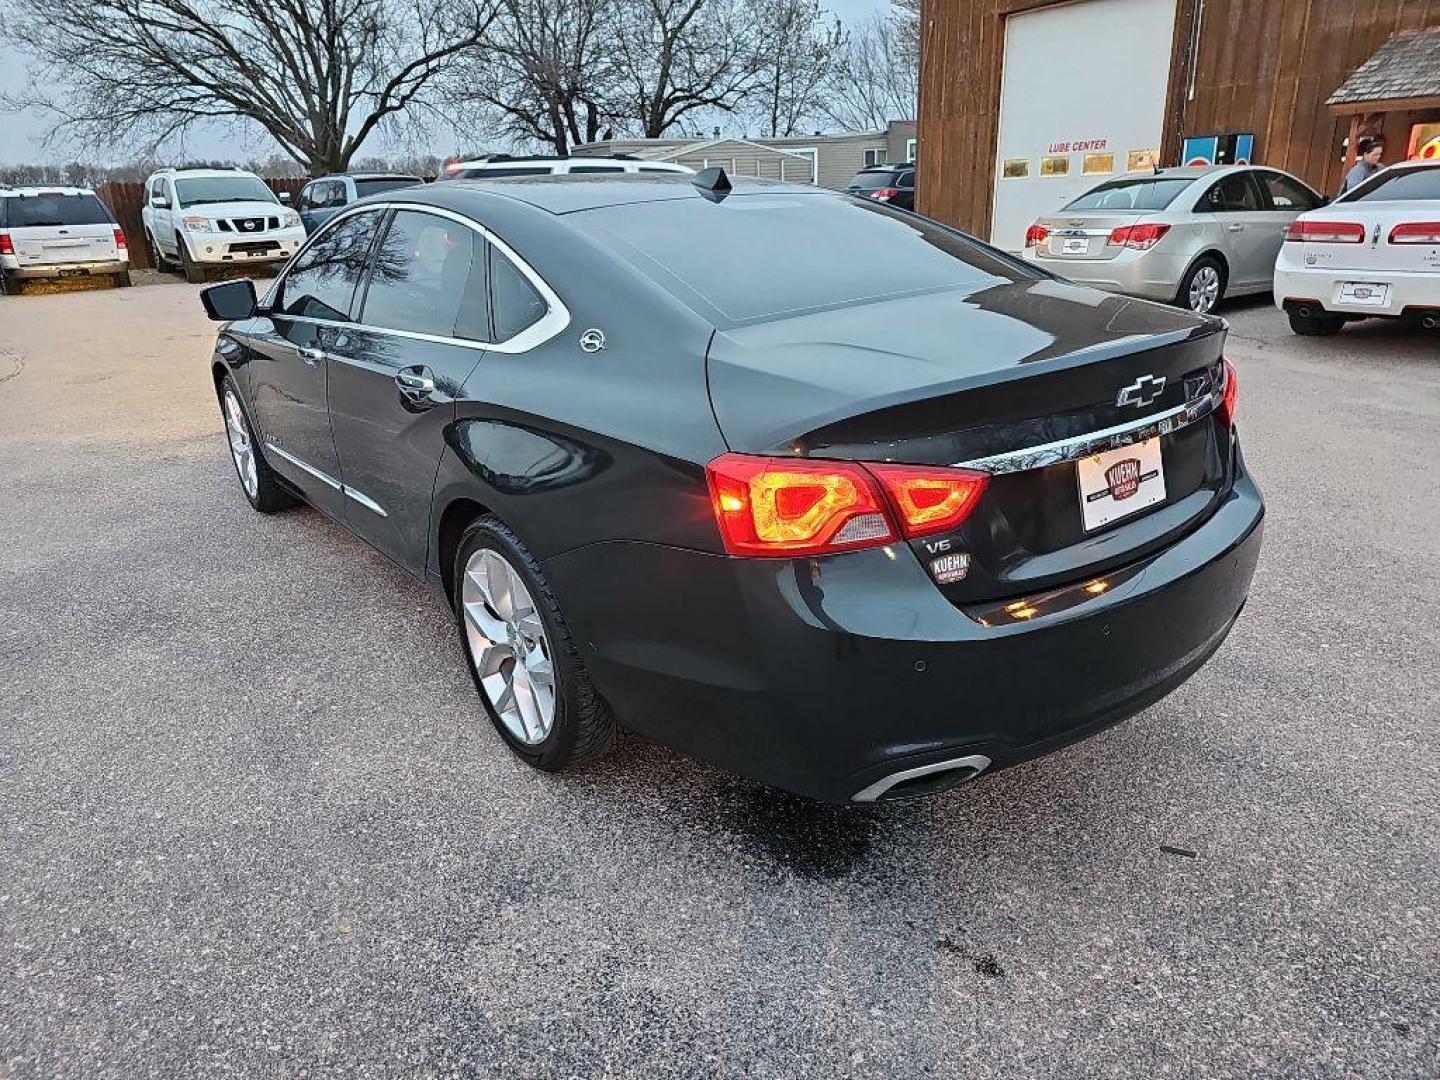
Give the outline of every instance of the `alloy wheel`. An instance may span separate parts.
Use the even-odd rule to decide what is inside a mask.
[[[1192,311],[1206,315],[1213,309],[1219,298],[1221,284],[1219,271],[1212,265],[1204,265],[1198,269],[1191,280],[1188,292],[1188,303]]]
[[[254,447],[242,408],[234,392],[227,389],[224,395],[224,410],[228,439],[239,477],[246,493],[253,501],[258,495],[258,478]]]
[[[511,735],[525,745],[540,745],[549,735],[554,724],[556,703],[554,670],[550,643],[532,597],[521,576],[503,556],[491,548],[479,548],[469,558],[461,581],[460,596],[467,640],[482,692]]]

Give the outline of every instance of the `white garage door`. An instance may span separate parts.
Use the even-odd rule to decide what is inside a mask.
[[[1004,249],[1020,251],[1028,225],[1104,180],[1127,171],[1148,170],[1161,138],[1175,15],[1176,0],[1079,0],[1068,5],[1007,17],[991,241]]]

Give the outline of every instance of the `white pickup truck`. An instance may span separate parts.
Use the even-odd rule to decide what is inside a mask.
[[[0,187],[0,294],[19,294],[26,281],[70,277],[109,276],[120,286],[130,285],[127,241],[114,218],[92,189],[69,187]]]
[[[189,282],[202,281],[209,267],[242,263],[274,263],[288,260],[307,238],[298,213],[284,205],[256,174],[232,169],[164,169],[148,177],[142,216],[146,240],[154,267],[162,270],[177,264]]]

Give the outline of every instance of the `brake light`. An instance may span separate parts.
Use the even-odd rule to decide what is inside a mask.
[[[1360,223],[1295,220],[1287,227],[1285,238],[1286,242],[1339,243],[1362,243],[1365,238],[1365,228]]]
[[[123,231],[118,227],[114,229],[114,241],[118,249],[127,249],[127,242]]]
[[[1108,245],[1130,248],[1137,250],[1150,250],[1170,229],[1169,224],[1147,223],[1120,227],[1113,229],[1108,239]]]
[[[731,555],[794,557],[849,550],[894,541],[896,532],[874,479],[861,465],[845,462],[723,454],[707,465],[707,477],[717,520],[726,549]]]
[[[9,255],[14,255],[15,251],[11,235],[5,231],[0,231],[0,254]]]
[[[1047,242],[1050,231],[1048,227],[1037,223],[1030,226],[1026,233],[1025,242],[1025,247],[1037,247]]]
[[[1222,362],[1223,367],[1224,381],[1222,392],[1222,401],[1218,411],[1220,421],[1227,426],[1234,426],[1238,399],[1238,379],[1235,367],[1231,361],[1225,358]]]
[[[884,187],[875,189],[871,193],[871,198],[880,201],[888,201],[899,194],[899,189],[894,187]]]
[[[1440,222],[1410,222],[1396,225],[1389,234],[1388,241],[1392,244],[1421,244],[1440,245]]]
[[[913,538],[956,528],[970,515],[988,484],[989,474],[970,470],[887,464],[867,464],[867,468],[880,480],[906,538]]]

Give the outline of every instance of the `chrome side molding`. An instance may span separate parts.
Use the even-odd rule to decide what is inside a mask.
[[[343,483],[272,443],[267,441],[264,445],[266,449],[319,480],[333,489],[340,492],[381,517],[388,517],[387,513],[380,505],[360,491]]]

